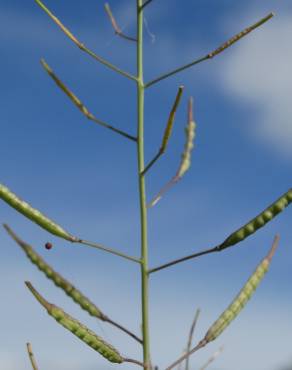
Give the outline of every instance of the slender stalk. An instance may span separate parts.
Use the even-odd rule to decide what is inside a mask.
[[[145,84],[145,88],[147,88],[169,77],[191,67],[204,61],[210,59],[209,54],[205,56],[198,59],[194,61],[167,73]]]
[[[166,370],[170,370],[177,366],[178,365],[183,361],[185,360],[191,355],[196,352],[200,349],[204,347],[207,344],[206,341],[202,340],[190,351],[186,353],[179,358],[174,362],[166,368]]]
[[[143,3],[142,8],[143,9],[144,8],[152,2],[152,0],[147,0]]]
[[[142,10],[143,0],[137,0],[137,105],[138,125],[137,129],[138,133],[137,153],[138,159],[139,194],[140,208],[141,236],[141,288],[142,322],[143,352],[143,361],[145,369],[150,369],[150,354],[149,331],[148,300],[148,288],[149,284],[148,267],[148,254],[147,231],[147,213],[146,200],[145,177],[140,175],[144,169],[144,98],[145,90],[143,78],[143,8]]]
[[[30,360],[33,370],[38,370],[38,366],[37,366],[36,362],[32,348],[31,344],[29,343],[27,343],[27,350]]]
[[[217,357],[221,354],[224,349],[224,348],[222,345],[208,360],[200,369],[201,370],[206,370],[207,367],[213,362],[214,362]]]
[[[107,3],[106,2],[104,6],[109,18],[111,23],[116,35],[117,35],[129,41],[132,41],[137,42],[137,39],[134,38],[130,36],[124,34],[120,27],[119,27],[117,22],[112,12],[109,4]]]
[[[203,250],[193,254],[174,260],[159,266],[151,269],[149,269],[148,273],[150,274],[154,272],[156,272],[174,265],[188,260],[191,259],[192,259],[208,254],[221,251],[218,247],[220,246],[217,246],[215,247]]]
[[[145,89],[155,84],[160,81],[191,67],[204,61],[211,59],[219,54],[241,39],[254,30],[262,25],[273,17],[275,13],[269,13],[269,14],[254,24],[246,28],[222,44],[217,48],[213,51],[204,56],[178,68],[163,75],[145,84]],[[149,1],[146,1],[145,7]]]
[[[132,80],[136,80],[136,77],[135,77],[128,73],[122,70],[111,63],[102,58],[89,49],[74,36],[68,28],[66,28],[60,20],[43,4],[41,0],[35,0],[36,2],[46,13],[56,24],[65,34],[69,39],[74,42],[76,46],[99,62],[104,65],[116,72]]]
[[[200,313],[200,309],[197,309],[191,326],[188,339],[187,348],[186,353],[190,352],[192,344],[194,332]],[[185,366],[185,370],[189,370],[189,357],[187,357]]]
[[[137,138],[117,128],[116,128],[109,124],[95,117],[80,100],[57,76],[51,68],[45,61],[44,59],[41,59],[41,63],[43,67],[48,74],[53,80],[56,84],[69,98],[73,103],[81,112],[86,118],[90,120],[123,136],[131,140],[136,142]]]
[[[142,172],[141,175],[144,176],[148,170],[152,167],[157,160],[161,157],[163,153],[161,149],[159,149],[159,150],[155,156],[153,158],[147,165]]]
[[[78,243],[85,245],[102,250],[109,253],[116,255],[123,258],[137,263],[142,263],[140,262],[142,261],[137,258],[130,256],[111,248],[106,247],[100,244],[95,243],[81,239],[80,240],[79,238]]]
[[[164,133],[162,140],[162,142],[157,154],[154,157],[146,166],[141,175],[145,175],[146,173],[152,166],[165,152],[171,135],[175,117],[176,112],[180,102],[184,87],[180,86],[170,113]]]
[[[144,364],[141,362],[137,360],[128,358],[125,358],[123,359],[125,363],[126,362],[133,363],[142,367],[144,367]]]
[[[118,323],[107,317],[105,318],[105,322],[109,323],[119,329],[124,332],[130,336],[134,339],[141,344],[143,344],[143,341],[133,333],[129,330]]]

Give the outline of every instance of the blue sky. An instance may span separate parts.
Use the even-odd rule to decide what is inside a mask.
[[[185,85],[183,100],[178,112],[168,151],[147,176],[147,192],[149,199],[175,174],[183,146],[188,96],[194,96],[197,133],[191,169],[182,181],[168,192],[156,207],[149,211],[149,237],[151,266],[215,245],[266,207],[291,187],[292,131],[291,70],[292,4],[288,1],[202,1],[154,0],[144,13],[149,31],[145,30],[145,81],[149,80],[205,54],[236,33],[274,10],[276,17],[218,57],[149,88],[146,94],[146,159],[151,159],[159,146],[167,116],[179,85]],[[139,215],[136,171],[135,144],[86,120],[57,88],[44,72],[39,62],[42,57],[97,117],[134,134],[136,129],[135,85],[81,53],[52,23],[33,1],[2,0],[0,6],[0,33],[1,125],[0,148],[1,182],[76,235],[116,248],[133,255],[139,255]],[[231,301],[268,249],[276,232],[282,237],[270,271],[252,300],[238,318],[219,339],[191,358],[192,369],[198,368],[223,344],[225,350],[209,369],[276,370],[292,362],[291,343],[291,294],[292,262],[291,209],[288,208],[265,228],[235,247],[218,254],[187,262],[152,275],[150,306],[153,361],[163,368],[174,360],[184,348],[189,327],[196,308],[200,307],[202,312],[195,339],[201,339],[208,327]],[[30,369],[24,343],[32,341],[40,367],[76,370],[109,369],[113,367],[53,322],[36,303],[24,287],[23,280],[31,280],[46,297],[85,323],[127,355],[138,358],[141,352],[132,341],[105,324],[98,323],[81,311],[31,265],[3,229],[0,233],[1,250],[0,271],[1,312],[0,367],[6,370]],[[25,240],[35,246],[48,262],[92,298],[104,312],[139,333],[139,271],[135,265],[90,248],[72,245],[49,235],[1,202],[0,219],[8,224]],[[135,73],[135,46],[114,36],[101,1],[59,2],[51,0],[46,3],[80,39],[100,55],[130,72]],[[124,32],[135,33],[135,1],[121,0],[110,4]],[[43,246],[49,239],[55,247],[48,252]]]

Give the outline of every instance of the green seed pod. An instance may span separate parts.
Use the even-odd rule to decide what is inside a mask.
[[[80,307],[86,311],[92,316],[96,317],[106,322],[107,317],[101,312],[97,306],[93,303],[77,289],[69,281],[64,278],[51,267],[33,248],[33,247],[23,241],[6,225],[3,225],[9,234],[17,243],[22,249],[33,264],[37,266],[39,270],[43,272],[49,279],[53,281],[56,286],[61,288],[64,292],[76,302]]]
[[[157,204],[158,202],[167,191],[180,180],[190,167],[191,163],[191,153],[193,149],[194,145],[194,141],[196,125],[193,118],[193,101],[190,97],[188,108],[188,123],[185,129],[186,136],[186,140],[184,150],[181,157],[181,161],[178,169],[176,174],[171,179],[159,192],[147,205],[147,208],[150,208]]]
[[[66,313],[60,308],[50,303],[43,298],[35,289],[29,281],[24,284],[26,284],[29,289],[42,306],[47,310],[48,314],[54,318],[57,321],[64,327],[71,332],[89,346],[99,353],[104,357],[111,362],[116,363],[120,363],[124,362],[124,359],[114,347],[104,341],[92,331],[75,319]]]
[[[265,17],[251,26],[245,29],[231,38],[227,41],[221,45],[215,50],[212,52],[208,54],[208,58],[212,58],[217,55],[219,54],[232,45],[263,24],[272,18],[274,15],[272,12]]]
[[[175,117],[175,115],[181,99],[184,87],[185,86],[180,86],[178,90],[177,94],[168,119],[167,126],[166,126],[160,149],[160,153],[164,153],[166,149],[167,145],[171,135]]]
[[[60,226],[36,209],[32,207],[26,202],[21,199],[9,189],[0,183],[0,198],[8,204],[19,212],[49,232],[57,236],[72,242],[77,242],[78,240],[77,238],[71,235]]]
[[[176,175],[176,178],[181,178],[187,171],[190,167],[191,163],[191,153],[193,149],[194,145],[194,141],[196,125],[193,118],[193,102],[192,97],[189,101],[188,118],[188,123],[186,128],[185,129],[186,137],[186,141],[184,149],[182,156],[181,163],[179,167],[178,171]]]
[[[246,224],[242,227],[230,235],[222,244],[217,247],[218,251],[224,249],[240,242],[255,232],[259,229],[264,226],[286,208],[292,201],[292,189],[290,189],[272,204],[261,213]]]
[[[94,118],[93,116],[78,98],[73,92],[69,90],[69,89],[56,75],[50,67],[45,61],[44,59],[41,59],[41,63],[45,70],[54,81],[57,85],[69,98],[78,109],[88,118],[92,119]]]
[[[273,256],[278,245],[279,238],[280,237],[276,236],[271,249],[266,257],[262,261],[258,266],[239,293],[236,297],[228,307],[213,324],[209,329],[206,334],[202,342],[205,344],[216,339],[226,328],[234,319],[240,312],[244,307],[253,294],[268,270],[271,260]]]

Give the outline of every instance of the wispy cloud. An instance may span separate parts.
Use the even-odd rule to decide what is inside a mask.
[[[281,15],[274,19],[260,30],[257,30],[255,36],[251,35],[247,40],[241,42],[240,47],[234,48],[233,51],[221,66],[221,88],[229,95],[231,95],[240,101],[240,104],[244,103],[250,106],[257,115],[254,125],[246,127],[256,138],[266,143],[273,150],[281,154],[290,158],[292,157],[292,123],[291,119],[292,115],[292,106],[291,102],[292,90],[292,76],[291,72],[292,58],[292,48],[290,47],[292,35],[291,13],[287,11],[285,15]],[[254,14],[250,14],[248,19],[255,19]]]

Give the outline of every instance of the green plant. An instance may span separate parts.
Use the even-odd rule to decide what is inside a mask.
[[[72,318],[59,308],[49,303],[27,282],[27,286],[40,303],[47,309],[48,313],[68,329],[110,361],[117,363],[129,361],[148,369],[152,367],[150,352],[149,317],[148,307],[149,303],[148,294],[149,276],[153,273],[178,263],[206,254],[221,251],[242,241],[270,221],[290,204],[292,200],[292,193],[291,189],[264,211],[238,230],[233,233],[222,243],[215,247],[175,260],[154,268],[149,268],[147,234],[147,205],[145,183],[145,175],[166,150],[171,133],[175,118],[175,114],[181,100],[183,87],[179,87],[177,95],[169,116],[160,147],[155,157],[145,165],[144,154],[144,102],[145,90],[157,83],[169,77],[204,61],[214,58],[243,37],[272,18],[273,14],[269,14],[258,22],[239,33],[208,54],[190,63],[145,83],[143,73],[143,9],[150,4],[151,0],[145,1],[137,0],[137,38],[129,37],[123,34],[117,24],[108,4],[106,4],[106,10],[117,34],[137,44],[137,72],[135,76],[124,71],[103,59],[89,49],[75,37],[49,9],[39,0],[35,0],[38,4],[76,46],[102,64],[134,82],[137,88],[137,136],[133,136],[96,118],[56,75],[46,62],[42,59],[42,64],[45,70],[58,86],[87,118],[107,128],[133,142],[137,145],[137,154],[141,229],[141,253],[139,258],[127,255],[117,250],[93,243],[68,233],[60,226],[14,194],[5,185],[0,185],[0,196],[4,201],[30,219],[51,233],[74,243],[78,243],[94,247],[126,259],[139,265],[141,272],[141,297],[142,339],[116,323],[100,311],[100,309],[71,284],[45,262],[28,244],[24,242],[6,225],[6,230],[23,249],[28,257],[40,270],[88,313],[119,328],[142,344],[143,350],[143,361],[124,358],[113,348],[94,333]],[[192,350],[188,344],[188,352],[167,368],[170,369],[189,357],[189,355],[216,338],[238,314],[252,294],[266,272],[275,248],[275,243],[272,250],[249,280],[239,295],[228,308],[211,327],[202,341]],[[176,174],[169,182],[148,205],[148,207],[155,205],[167,189],[181,179],[190,166],[192,150],[194,146],[195,132],[196,125],[193,116],[193,101],[190,97],[189,102],[186,132],[186,142],[179,168]]]

